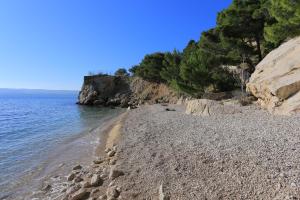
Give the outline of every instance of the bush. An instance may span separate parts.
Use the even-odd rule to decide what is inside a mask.
[[[129,74],[125,68],[120,68],[115,72],[115,76],[129,76]]]

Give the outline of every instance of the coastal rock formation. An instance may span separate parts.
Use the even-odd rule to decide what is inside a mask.
[[[106,106],[135,107],[142,104],[149,103],[147,104],[164,103],[176,103],[178,100],[178,96],[167,85],[160,83],[155,83],[149,82],[137,77],[132,78],[120,76],[98,75],[93,76],[85,76],[83,85],[78,98],[78,104],[85,105]]]
[[[81,90],[79,94],[79,104],[86,105],[105,105],[107,106],[122,105],[126,107],[128,103],[128,98],[131,93],[127,78],[125,77],[114,76],[102,75],[98,75],[94,76],[85,76],[83,85]]]
[[[259,99],[258,103],[259,102],[262,107],[275,114],[285,115],[289,115],[300,111],[300,41],[300,36],[283,44],[278,48],[273,51],[268,55],[265,58],[262,62],[258,64],[255,71],[252,75],[248,84],[246,89]]]
[[[236,105],[224,104],[220,101],[217,101],[205,99],[194,99],[196,100],[191,100],[186,102],[186,114],[189,114],[201,116],[208,116],[222,114],[232,114],[236,113],[241,112],[240,107]]]

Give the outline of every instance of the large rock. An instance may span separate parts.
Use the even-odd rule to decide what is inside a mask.
[[[274,50],[263,59],[263,61],[257,65],[255,72],[253,73],[247,86],[247,90],[259,99],[261,106],[269,110],[271,113],[285,115],[289,115],[300,111],[300,41],[300,36],[283,44],[278,48]]]
[[[201,116],[207,116],[223,114],[232,114],[241,112],[241,108],[237,105],[231,105],[225,104],[220,101],[217,101],[205,99],[194,99],[196,100],[191,100],[186,102],[186,114],[189,114]]]
[[[103,106],[119,105],[123,101],[124,106],[128,106],[124,104],[124,99],[127,99],[131,93],[128,78],[126,77],[115,76],[101,75],[96,75],[94,76],[85,76],[83,85],[78,97],[79,101],[78,104],[89,105],[105,105]]]
[[[160,83],[155,83],[144,80],[138,77],[131,78],[127,77],[116,76],[102,75],[97,75],[93,76],[85,76],[83,85],[78,98],[78,103],[84,105],[107,106],[118,106],[126,108],[129,106],[134,107],[138,105],[147,103],[151,104],[160,103],[176,103],[178,99],[177,94],[169,88],[166,84]]]

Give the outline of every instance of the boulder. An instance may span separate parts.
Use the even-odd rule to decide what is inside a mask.
[[[247,85],[247,91],[251,92],[254,96],[258,98],[258,101],[261,106],[269,111],[274,114],[285,115],[290,115],[295,113],[300,112],[300,42],[300,37],[297,37],[283,44],[279,47],[271,52],[257,65],[254,73],[252,74],[248,84]]]
[[[85,189],[80,189],[80,190],[73,194],[71,198],[69,199],[74,200],[83,200],[88,198],[90,194],[90,192],[89,192]]]
[[[94,174],[91,179],[90,184],[91,186],[96,187],[102,185],[103,181],[100,176],[99,174]]]
[[[77,165],[73,167],[73,170],[81,170],[82,168],[82,166],[81,165]]]
[[[108,199],[111,198],[118,198],[120,194],[120,190],[115,186],[111,187],[110,186],[107,190],[106,196],[107,194]]]
[[[191,100],[186,102],[186,114],[189,114],[201,116],[207,116],[223,114],[230,114],[239,113],[241,112],[241,108],[239,106],[235,105],[224,105],[222,102],[218,101],[211,100],[205,99],[197,99],[195,100]]]
[[[106,154],[110,157],[112,157],[117,153],[113,150],[110,151]]]
[[[69,176],[68,174],[67,181],[71,181],[74,180],[75,176],[76,178],[76,174],[75,173],[71,173]]]
[[[113,76],[105,75],[95,75],[93,76],[85,76],[83,85],[79,94],[78,103],[84,105],[91,105],[116,106],[121,104],[121,100],[131,94],[128,81],[126,77]],[[122,102],[124,105],[127,102]]]
[[[109,174],[109,179],[113,180],[120,176],[123,176],[124,174],[124,172],[120,170],[119,171],[116,167],[112,167]]]

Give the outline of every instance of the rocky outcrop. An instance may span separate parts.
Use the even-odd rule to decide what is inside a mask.
[[[135,107],[142,104],[149,103],[147,104],[164,103],[175,103],[178,101],[178,97],[167,85],[160,83],[155,83],[149,82],[137,77],[133,78],[129,77],[116,76],[100,75],[94,76],[85,76],[83,85],[78,98],[79,99],[78,103],[82,105],[108,106]]]
[[[120,106],[124,107],[128,106],[128,104],[131,93],[128,77],[115,76],[101,75],[97,75],[95,76],[85,76],[83,85],[81,90],[79,94],[79,104],[86,105],[96,105],[113,106],[117,106],[122,105]]]
[[[165,84],[161,83],[155,83],[143,80],[143,79],[136,77],[131,80],[130,84],[130,88],[132,92],[132,97],[131,101],[140,104],[149,103],[147,104],[164,103],[170,103],[175,104],[178,100],[179,99],[178,95]]]
[[[200,116],[207,116],[223,114],[230,114],[239,113],[242,111],[241,110],[240,106],[232,104],[225,104],[221,101],[217,101],[205,99],[194,99],[196,100],[191,100],[186,102],[186,114],[190,114]]]
[[[271,113],[283,115],[289,115],[295,113],[300,112],[300,42],[300,36],[283,44],[278,48],[273,51],[268,55],[265,58],[262,62],[258,64],[255,71],[252,75],[248,84],[246,89],[259,99],[258,101],[262,107],[268,109]]]

